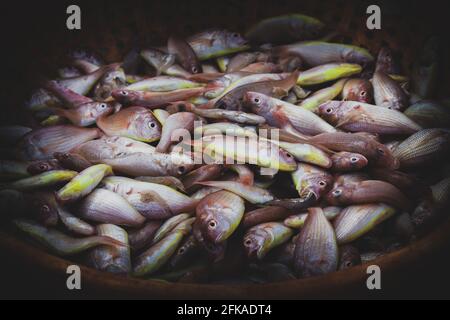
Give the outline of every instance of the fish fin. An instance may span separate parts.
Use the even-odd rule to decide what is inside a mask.
[[[288,93],[286,89],[279,87],[274,87],[272,90],[272,95],[276,97],[283,97],[287,95]]]
[[[362,121],[368,123],[370,119],[364,114],[360,112],[358,107],[355,107],[355,109],[347,114],[346,116],[337,123],[335,127],[337,128],[341,128],[343,126],[348,125],[346,124]]]
[[[146,191],[142,193],[140,193],[140,199],[142,202],[146,202],[148,203],[153,202],[158,204],[163,211],[163,212],[169,216],[173,215],[172,214],[172,211],[167,203],[160,195],[155,192],[151,191]]]

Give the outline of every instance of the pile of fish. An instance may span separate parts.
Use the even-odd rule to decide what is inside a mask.
[[[59,68],[57,80],[44,80],[26,103],[31,119],[28,127],[17,125],[0,127],[2,155],[0,162],[0,198],[5,226],[12,224],[30,240],[44,246],[54,253],[89,265],[99,270],[143,278],[169,281],[222,283],[279,281],[322,275],[369,261],[407,244],[428,228],[439,222],[450,195],[450,171],[446,164],[450,143],[450,106],[447,100],[433,100],[439,66],[439,40],[432,37],[418,54],[412,71],[403,70],[388,46],[380,49],[377,59],[366,49],[332,40],[340,35],[327,35],[327,27],[317,19],[299,13],[262,20],[243,36],[224,30],[205,31],[185,39],[172,35],[164,47],[133,48],[119,63],[107,64],[94,54],[81,50],[69,53],[66,66]]]

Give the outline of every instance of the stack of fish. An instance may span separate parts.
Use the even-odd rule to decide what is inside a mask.
[[[10,220],[19,230],[57,254],[81,259],[99,270],[139,277],[183,282],[274,281],[321,275],[360,264],[408,243],[423,227],[436,219],[449,198],[450,180],[440,164],[445,163],[450,143],[450,113],[445,101],[432,100],[438,68],[438,40],[433,38],[424,46],[410,77],[405,76],[389,47],[381,48],[377,60],[365,48],[329,41],[324,23],[299,13],[263,20],[247,32],[246,37],[224,30],[206,31],[185,39],[171,35],[165,47],[133,49],[120,63],[106,64],[93,54],[81,51],[69,54],[67,66],[59,69],[60,79],[43,82],[25,105],[32,115],[31,127],[17,126],[1,127],[0,199],[9,211],[4,213],[4,224]]]

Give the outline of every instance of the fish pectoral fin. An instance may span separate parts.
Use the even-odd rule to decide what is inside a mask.
[[[370,119],[364,114],[359,112],[359,111],[356,110],[353,112],[348,113],[345,117],[338,122],[335,127],[337,128],[341,128],[341,127],[351,123],[360,122],[370,122]]]
[[[272,90],[272,95],[276,97],[283,97],[287,95],[288,93],[289,92],[285,89],[280,87],[274,87]]]
[[[151,203],[149,202],[157,203],[162,210],[166,213],[172,215],[172,211],[167,203],[160,195],[155,192],[151,191],[145,191],[140,194],[140,200],[143,202]]]

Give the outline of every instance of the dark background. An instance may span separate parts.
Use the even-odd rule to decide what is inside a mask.
[[[364,8],[369,4],[381,4],[383,19],[385,14],[391,17],[388,34],[398,38],[400,48],[411,47],[420,48],[423,36],[432,25],[432,32],[447,36],[449,30],[448,9],[444,1],[318,1],[226,1],[148,1],[42,1],[2,3],[0,14],[1,67],[0,78],[1,123],[20,123],[24,116],[20,105],[36,81],[35,74],[51,77],[67,47],[96,46],[107,61],[116,59],[134,44],[161,43],[167,34],[174,31],[185,34],[210,27],[227,27],[242,31],[260,17],[288,12],[293,7],[302,12],[302,2],[315,2],[314,10],[326,10],[327,22],[335,21],[344,25],[351,15],[359,15],[364,22]],[[450,276],[450,243],[430,257],[396,274],[383,277],[382,290],[378,292],[370,292],[362,286],[331,296],[324,292],[322,298],[449,298]],[[0,298],[115,298],[121,296],[110,292],[102,292],[94,288],[84,287],[81,292],[69,292],[66,288],[64,278],[36,268],[7,251],[0,251]],[[82,31],[68,31],[66,27],[66,9],[69,4],[79,4],[82,10]],[[396,34],[396,25],[406,25],[410,26],[408,34]],[[149,31],[143,21],[155,19],[154,28]],[[349,3],[354,4],[353,12],[349,14]],[[405,51],[405,63],[412,54]],[[369,38],[377,39],[377,34],[367,34]],[[448,85],[440,91],[448,95]],[[307,7],[306,13],[314,15]]]

